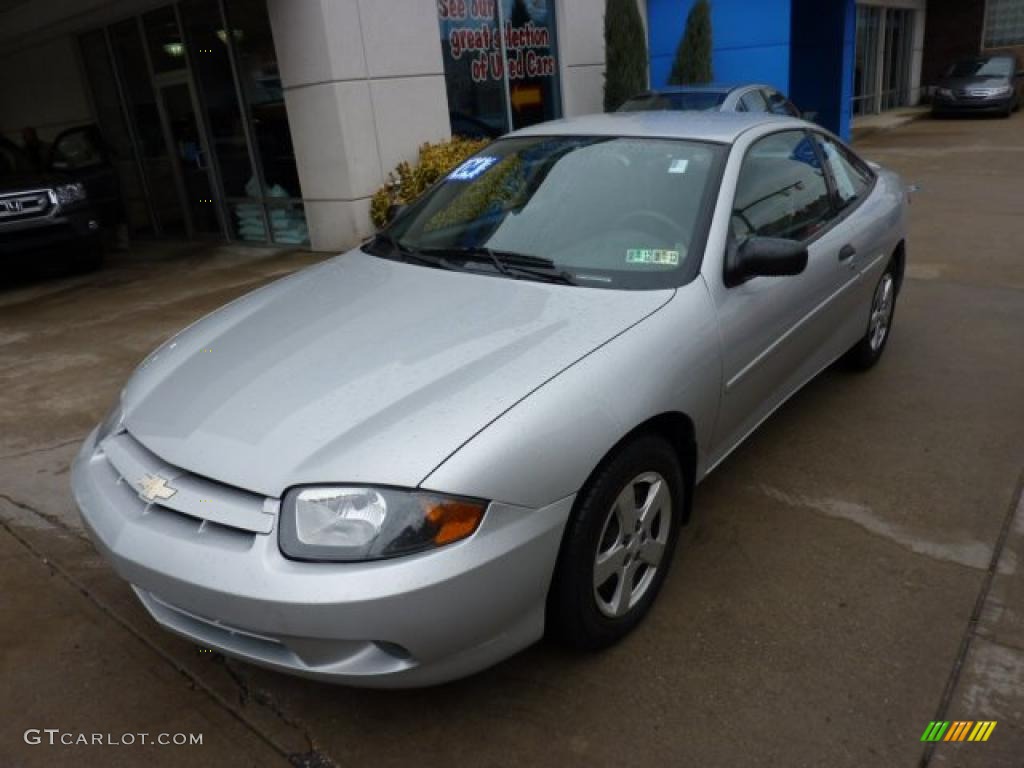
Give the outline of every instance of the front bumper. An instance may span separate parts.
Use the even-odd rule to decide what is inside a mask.
[[[48,216],[16,222],[6,223],[0,227],[0,256],[6,257],[29,254],[56,248],[72,247],[93,248],[98,246],[101,236],[99,222],[93,210],[87,206],[75,206],[77,207]]]
[[[285,559],[278,548],[276,517],[270,533],[243,531],[199,520],[154,505],[146,506],[127,483],[119,483],[101,448],[97,450],[94,432],[87,440],[72,467],[72,489],[86,527],[98,549],[133,587],[146,608],[161,625],[198,643],[249,662],[308,677],[368,687],[408,687],[433,684],[470,674],[500,661],[538,640],[543,632],[546,597],[572,496],[536,511],[492,502],[477,533],[466,540],[426,554],[359,564],[304,563]]]
[[[963,98],[933,97],[932,111],[936,113],[958,113],[1006,112],[1013,102],[1013,94],[1006,96],[983,98]]]

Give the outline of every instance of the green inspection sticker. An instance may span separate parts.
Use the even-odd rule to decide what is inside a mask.
[[[676,250],[654,249],[627,249],[626,254],[626,262],[632,264],[651,264],[673,266],[679,265],[680,252]]]

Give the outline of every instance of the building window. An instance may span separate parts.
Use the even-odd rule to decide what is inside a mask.
[[[984,42],[984,47],[989,48],[1024,45],[1024,0],[988,0],[986,6]]]
[[[508,131],[559,117],[561,111],[559,89],[554,0],[438,0],[438,12],[452,134],[478,138],[496,136]]]
[[[80,37],[101,128],[125,168],[119,167],[131,231],[145,231],[145,216],[149,212],[155,234],[177,236],[224,234],[233,240],[285,244],[307,244],[308,232],[271,29],[265,0],[182,0]],[[131,175],[133,162],[141,179],[133,185]]]

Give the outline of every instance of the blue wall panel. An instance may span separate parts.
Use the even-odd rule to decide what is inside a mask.
[[[714,56],[714,73],[716,80],[727,83],[755,82],[773,85],[784,93],[788,93],[790,72],[789,59],[789,46],[776,45],[716,50]]]
[[[816,121],[845,138],[849,136],[855,32],[855,0],[793,0],[793,12],[790,67],[790,98],[803,110],[818,112]]]
[[[801,109],[817,111],[822,124],[845,137],[849,137],[855,34],[855,0],[712,0],[713,78],[719,82],[764,82],[775,86],[790,96]],[[678,44],[681,39],[693,0],[647,0],[651,86],[657,88],[666,85]]]
[[[717,82],[765,81],[786,91],[789,79],[790,12],[791,0],[712,0],[713,75]],[[679,42],[683,35],[686,19],[694,0],[647,0],[652,88],[666,85]]]

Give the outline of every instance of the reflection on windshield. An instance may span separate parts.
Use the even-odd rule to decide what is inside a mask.
[[[702,143],[673,140],[604,137],[540,137],[501,139],[458,167],[404,214],[387,233],[410,251],[450,252],[453,257],[475,248],[550,259],[558,268],[590,280],[600,276],[619,287],[657,287],[673,284],[667,273],[679,272],[686,265],[718,161],[725,148]]]
[[[690,92],[684,93],[651,94],[630,99],[621,106],[618,111],[630,112],[639,111],[702,111],[715,110],[725,101],[726,93],[722,92]]]
[[[982,59],[962,61],[952,66],[947,75],[949,77],[981,77],[985,76],[992,77],[1006,77],[1012,74],[1013,68],[1010,59],[996,58],[998,59]]]

